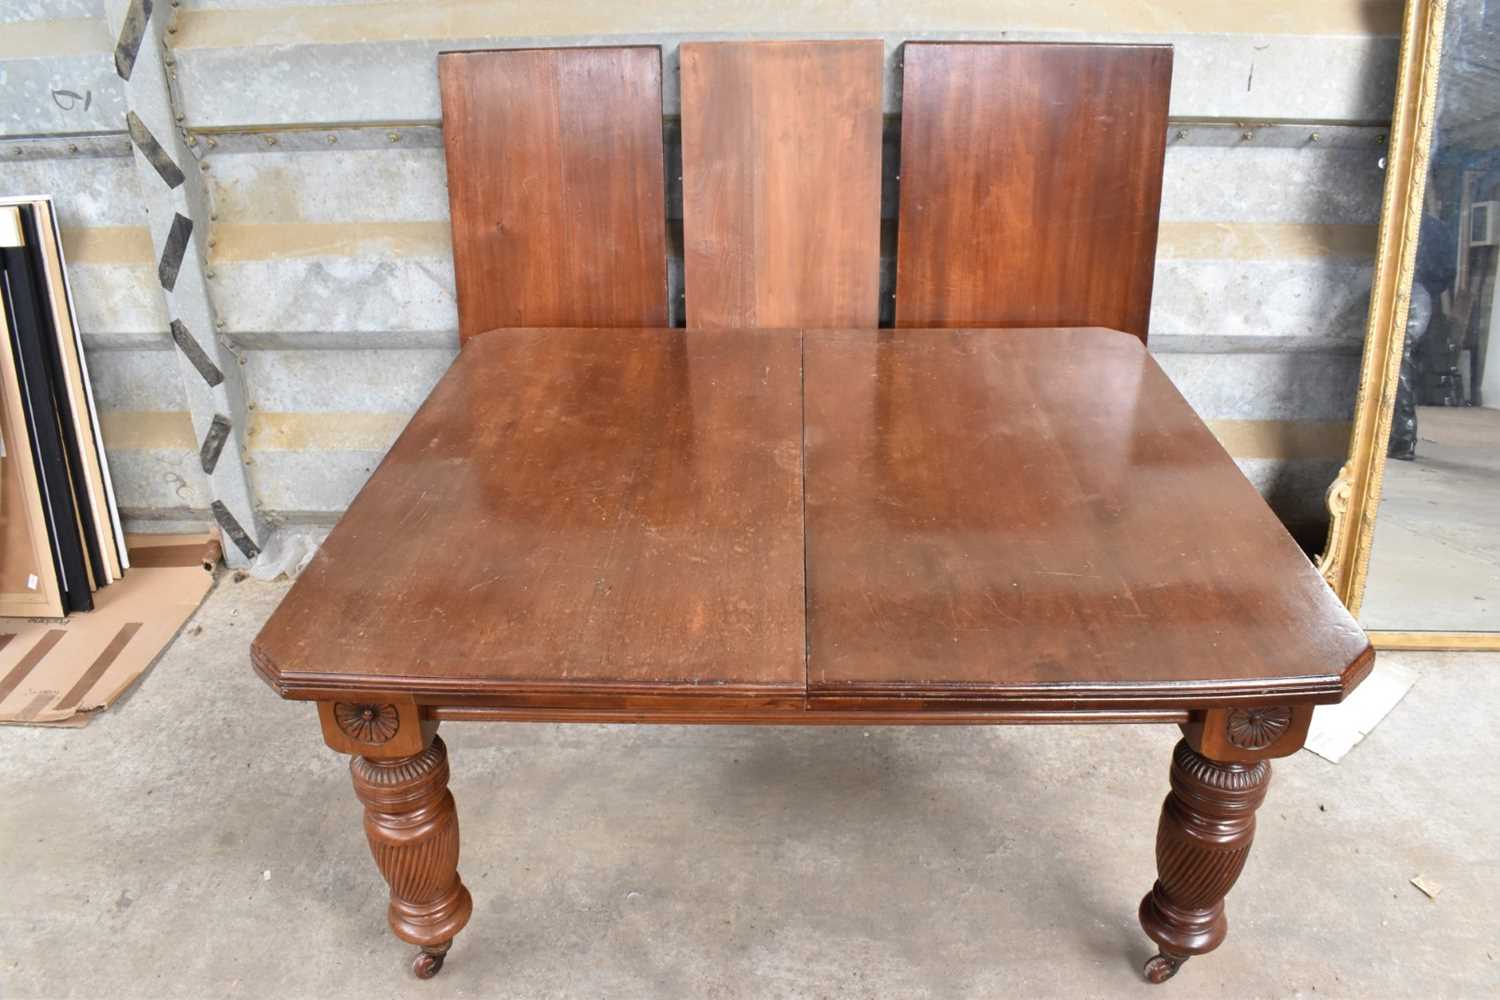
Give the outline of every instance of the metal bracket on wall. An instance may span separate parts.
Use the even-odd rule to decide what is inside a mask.
[[[441,123],[430,121],[374,123],[336,123],[235,128],[193,129],[190,133],[207,156],[213,153],[297,152],[402,148],[435,150],[442,147]],[[1168,145],[1235,148],[1308,148],[1377,150],[1383,148],[1388,138],[1389,122],[1308,121],[1279,119],[1240,120],[1195,118],[1169,118]],[[680,119],[673,115],[664,117],[664,142],[666,146],[680,145]],[[886,142],[899,144],[900,116],[885,116]]]
[[[215,415],[208,434],[203,440],[200,450],[200,464],[203,471],[210,474],[214,471],[225,443],[232,429],[229,420],[222,415]]]
[[[120,131],[0,137],[0,163],[55,159],[78,158],[123,157],[131,155],[131,140],[123,127]]]
[[[1229,148],[1313,148],[1379,151],[1385,148],[1388,138],[1389,122],[1327,122],[1284,120],[1183,119],[1169,119],[1168,145]]]
[[[122,80],[129,81],[139,50],[150,20],[153,8],[153,0],[130,0],[123,19],[115,51],[115,63],[117,73]]]
[[[187,332],[217,330],[203,243],[211,216],[199,166],[180,126],[168,79],[169,51],[165,45],[166,23],[176,7],[158,7],[153,18],[150,6],[128,0],[106,0],[106,13],[112,33],[135,31],[144,13],[145,22],[125,86],[129,121],[120,122],[136,140],[134,162],[155,252],[164,263],[161,290],[173,330],[178,372],[202,455],[215,454],[208,475],[212,516],[232,542],[223,546],[226,561],[232,566],[244,566],[258,553],[264,528],[254,503],[243,430],[248,425],[240,360],[225,340],[195,338]]]

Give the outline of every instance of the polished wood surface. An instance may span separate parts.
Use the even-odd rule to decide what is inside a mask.
[[[510,717],[683,721],[714,715],[743,722],[847,711],[893,722],[1018,721],[1051,710],[1109,722],[1250,704],[1301,705],[1339,700],[1372,663],[1368,642],[1248,482],[1134,337],[1099,329],[877,331],[503,330],[470,341],[267,625],[253,648],[258,668],[285,695],[310,699],[401,693],[423,706]]]
[[[1221,945],[1227,933],[1224,899],[1244,868],[1254,838],[1255,813],[1265,798],[1272,767],[1265,759],[1251,763],[1223,763],[1204,756],[1183,739],[1175,747],[1170,774],[1171,789],[1162,807],[1156,844],[1158,879],[1139,906],[1139,919],[1143,929],[1162,950],[1145,964],[1145,976],[1155,984],[1173,977],[1189,957],[1204,954]]]
[[[660,49],[644,47],[450,52],[438,57],[461,340],[493,327],[562,326],[650,327],[667,324]]]
[[[1047,707],[1208,707],[1240,702],[1335,702],[1365,674],[1373,658],[1367,639],[1256,492],[1135,337],[1097,329],[808,332],[804,348],[808,683],[810,704],[876,708],[895,697]]]
[[[389,888],[388,923],[399,938],[422,947],[412,966],[418,978],[428,979],[440,971],[454,936],[466,925],[472,913],[472,900],[457,871],[460,844],[458,819],[454,799],[448,788],[449,771],[446,745],[434,736],[424,748],[410,756],[392,759],[351,758],[351,771],[355,793],[364,807],[364,825],[370,851]]]
[[[876,708],[865,707],[855,711],[819,704],[807,706],[777,702],[758,705],[715,703],[701,695],[693,705],[622,707],[616,702],[606,702],[595,709],[584,703],[562,708],[513,704],[519,699],[506,699],[510,704],[483,705],[483,699],[466,699],[463,704],[433,704],[423,709],[426,718],[442,721],[540,722],[563,723],[640,723],[686,725],[770,725],[857,726],[961,725],[1190,724],[1199,714],[1181,708],[1096,710],[987,708],[925,701],[905,703],[893,699]]]
[[[856,41],[683,43],[680,47],[682,107],[684,246],[687,326],[692,327],[875,327],[878,321],[883,42],[873,39]]]
[[[1170,46],[1113,46],[1036,43],[907,43],[904,47],[900,196],[895,317],[897,327],[1109,327],[1146,337],[1153,276],[1172,63]]]
[[[539,693],[567,700],[626,695],[688,698],[697,704],[787,698],[799,705],[804,687],[800,435],[800,338],[795,331],[748,331],[731,336],[684,330],[499,330],[470,340],[259,635],[252,651],[258,667],[283,694],[300,697],[367,691],[446,697]]]

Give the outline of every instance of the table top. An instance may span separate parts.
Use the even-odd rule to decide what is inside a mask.
[[[792,331],[736,336],[668,330],[499,330],[469,340],[256,640],[256,653],[284,690],[311,686],[432,692],[633,693],[683,689],[800,696],[805,688],[802,561],[800,335]]]
[[[1134,337],[1107,330],[496,330],[470,339],[253,644],[255,667],[283,695],[300,699],[405,693],[426,704],[498,704],[563,709],[663,708],[779,712],[897,707],[1120,709],[1337,701],[1370,667],[1369,643],[1247,481]]]
[[[804,358],[808,687],[812,696],[909,696],[1070,703],[1135,699],[1157,706],[1254,699],[1258,694],[1338,696],[1351,666],[1362,672],[1369,642],[1256,491],[1135,337],[1101,329],[809,333]]]

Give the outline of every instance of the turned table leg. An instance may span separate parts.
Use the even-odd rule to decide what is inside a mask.
[[[1183,740],[1175,748],[1170,776],[1171,790],[1163,804],[1156,844],[1158,880],[1140,904],[1139,917],[1143,929],[1159,946],[1160,952],[1146,963],[1145,974],[1153,984],[1170,979],[1189,957],[1211,951],[1222,942],[1228,929],[1223,900],[1244,867],[1255,832],[1255,811],[1264,799],[1272,768],[1266,760],[1226,763],[1208,759]]]
[[[364,826],[371,853],[390,889],[389,924],[400,939],[422,947],[412,965],[418,978],[430,978],[439,972],[455,935],[465,926],[472,912],[472,898],[458,875],[459,831],[454,799],[448,788],[449,769],[446,746],[436,735],[436,723],[422,718],[418,707],[408,700],[389,703],[319,703],[319,712],[325,741],[335,750],[352,754],[351,769],[355,793],[365,809]]]
[[[472,911],[472,899],[456,871],[459,852],[458,820],[454,800],[447,786],[449,772],[446,748],[441,738],[436,737],[419,753],[405,758],[377,759],[355,756],[350,763],[355,791],[365,808],[364,826],[376,865],[390,886],[389,923],[399,938],[422,947],[412,966],[418,978],[429,978],[439,971],[455,934],[467,923]]]

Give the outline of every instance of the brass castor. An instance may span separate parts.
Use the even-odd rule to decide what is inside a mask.
[[[1159,984],[1165,982],[1173,977],[1187,960],[1187,956],[1174,956],[1164,953],[1159,953],[1145,963],[1143,971],[1148,981],[1154,984]]]
[[[413,960],[412,967],[413,974],[419,979],[425,980],[433,978],[442,969],[448,949],[451,945],[451,941],[434,946],[424,947]]]

